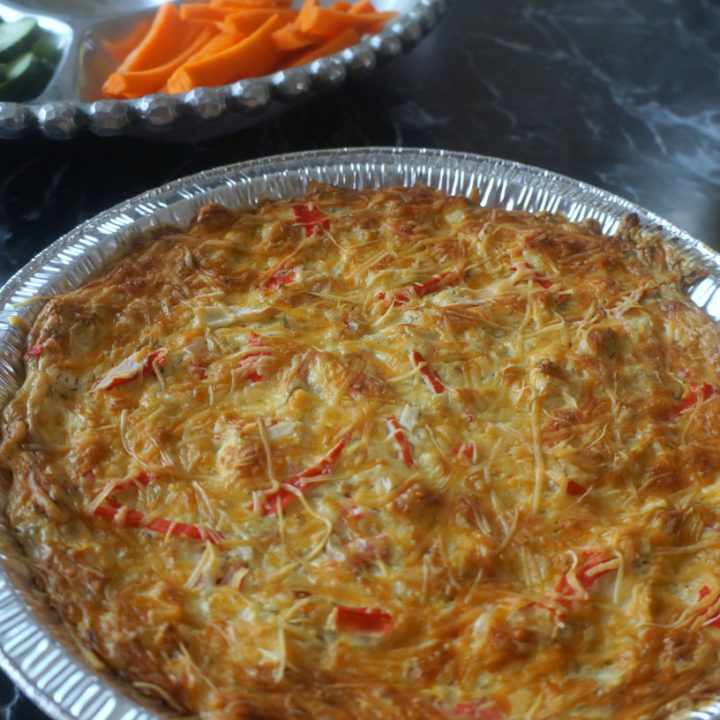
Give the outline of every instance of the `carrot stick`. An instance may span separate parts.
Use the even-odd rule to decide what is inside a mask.
[[[311,24],[314,12],[317,8],[317,0],[304,0],[297,19],[295,23],[299,31],[301,26]]]
[[[323,57],[340,51],[361,41],[361,38],[353,28],[347,28],[335,36],[331,38],[316,48],[311,50],[297,58],[286,67],[298,67]]]
[[[198,29],[194,27],[189,28],[183,23],[179,13],[172,3],[165,3],[159,8],[147,33],[140,43],[125,59],[118,68],[117,72],[139,71],[149,69],[164,64],[170,60],[197,35]]]
[[[370,0],[362,0],[350,8],[348,12],[354,14],[373,13],[377,11],[374,6]]]
[[[216,86],[226,84],[243,78],[263,75],[277,65],[281,56],[272,40],[272,33],[282,25],[282,21],[274,15],[251,35],[227,49],[200,60],[187,63],[176,70],[168,82],[168,91],[173,92],[183,92],[199,86]]]
[[[246,36],[242,34],[222,32],[208,41],[206,45],[197,51],[196,54],[188,59],[187,64],[193,63],[202,60],[225,50],[235,45],[243,40]]]
[[[150,28],[152,21],[150,18],[144,17],[135,24],[130,32],[123,38],[114,42],[107,43],[106,51],[118,66],[123,60],[142,40]]]
[[[227,16],[236,11],[236,8],[214,7],[210,6],[205,3],[185,3],[180,6],[180,15],[183,20],[206,21],[223,21]]]
[[[361,1],[352,6],[348,12],[352,14],[364,14],[377,13],[376,9],[370,0],[361,0]],[[386,21],[382,21],[371,27],[367,28],[366,33],[373,34],[381,31]]]
[[[249,35],[256,30],[272,16],[276,15],[285,23],[290,23],[297,17],[298,11],[290,9],[264,8],[252,8],[250,9],[242,10],[226,16],[224,23],[224,28],[226,32],[231,32]]]
[[[346,28],[351,27],[361,33],[375,28],[379,23],[383,23],[397,15],[393,12],[384,12],[353,14],[346,12],[342,12],[328,8],[319,7],[316,0],[306,0],[300,12],[297,22],[300,31],[308,34],[326,37],[336,35]]]
[[[288,8],[292,5],[292,0],[210,0],[210,5],[214,7],[235,7],[236,9],[247,8]]]
[[[150,70],[122,73],[114,73],[110,75],[103,86],[103,90],[108,96],[122,98],[134,98],[160,91],[175,70],[188,60],[204,46],[218,31],[214,28],[209,27],[204,29],[190,45],[170,62]]]
[[[300,11],[291,8],[293,0],[192,0],[176,6],[169,1],[159,7],[153,19],[138,23],[131,33],[108,49],[120,66],[105,80],[104,93],[111,97],[137,97],[154,92],[182,92],[200,86],[216,86],[248,77],[258,76],[277,69],[303,65],[359,42],[363,34],[375,32],[397,13],[376,11],[371,0],[361,0],[354,5],[346,0],[336,0],[331,7],[322,7],[317,0],[305,0]],[[126,51],[130,51],[120,63],[119,57]]]
[[[273,39],[278,49],[284,52],[288,52],[300,49],[305,48],[318,42],[317,38],[311,36],[300,32],[294,23],[289,23],[273,33]]]

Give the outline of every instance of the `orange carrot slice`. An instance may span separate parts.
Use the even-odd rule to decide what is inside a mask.
[[[352,14],[364,14],[377,13],[376,9],[370,0],[361,0],[361,1],[352,6],[348,12]],[[381,31],[386,21],[381,21],[371,27],[367,28],[365,32],[371,34],[373,34]]]
[[[298,11],[291,9],[263,8],[249,8],[226,16],[224,23],[224,28],[226,32],[231,32],[249,35],[260,27],[272,16],[276,15],[285,23],[290,23],[297,17]]]
[[[220,6],[229,7],[235,7],[236,9],[247,8],[289,8],[292,4],[292,0],[210,0],[210,5],[216,7]]]
[[[372,29],[379,24],[391,19],[397,15],[393,12],[383,12],[354,14],[321,7],[317,5],[317,0],[306,0],[297,19],[297,24],[300,31],[308,34],[326,37],[331,37],[340,33],[346,28],[350,27],[361,33]]]
[[[180,6],[180,15],[183,20],[221,22],[229,15],[238,10],[236,8],[218,7],[211,6],[206,3],[185,3]]]
[[[312,23],[314,10],[317,10],[317,0],[304,0],[295,24],[299,30],[302,24],[306,26]]]
[[[123,60],[143,39],[150,28],[152,20],[146,17],[138,21],[127,35],[121,39],[107,44],[106,51],[118,66]]]
[[[199,31],[197,27],[193,26],[189,28],[182,20],[178,11],[172,3],[164,3],[158,10],[147,33],[140,43],[125,59],[118,68],[118,72],[138,71],[149,69],[166,63],[195,38]],[[173,38],[172,42],[168,42],[168,38]]]
[[[131,33],[107,50],[120,66],[105,80],[104,91],[110,97],[135,97],[154,92],[183,92],[199,86],[217,86],[244,78],[262,75],[277,69],[299,66],[339,51],[360,41],[362,34],[376,32],[397,13],[376,11],[371,0],[361,0],[353,5],[347,0],[337,0],[329,7],[320,6],[318,0],[305,0],[300,11],[292,9],[292,0],[190,0],[179,5],[179,9],[170,2],[160,5],[152,21],[146,19],[138,24]],[[127,50],[127,54],[120,63],[120,58]]]
[[[188,63],[193,63],[204,59],[221,52],[235,45],[243,40],[246,36],[242,34],[221,32],[220,34],[212,38],[206,45],[196,52],[196,54],[189,58]]]
[[[317,38],[300,32],[294,23],[289,23],[273,33],[273,39],[278,49],[284,52],[289,52],[300,49],[305,48],[318,42]]]
[[[376,12],[376,9],[370,0],[362,0],[350,8],[348,12],[355,14],[372,13]]]
[[[103,91],[111,97],[124,98],[134,98],[160,91],[175,70],[188,60],[204,46],[218,31],[214,28],[209,27],[202,30],[200,34],[184,51],[167,63],[150,70],[122,73],[114,73],[110,75],[103,86]]]
[[[360,35],[352,28],[347,28],[335,36],[331,38],[316,48],[309,51],[294,60],[288,67],[298,67],[313,61],[340,51],[361,41]]]
[[[238,43],[224,50],[197,61],[187,63],[176,70],[168,82],[168,91],[173,92],[183,92],[199,86],[216,86],[226,84],[243,78],[263,75],[273,69],[279,62],[281,55],[272,40],[272,33],[284,23],[274,15],[252,34]]]

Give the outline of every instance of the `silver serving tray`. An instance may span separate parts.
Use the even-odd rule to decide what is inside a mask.
[[[58,38],[62,52],[62,59],[49,85],[36,100],[25,103],[0,102],[0,138],[13,139],[35,130],[52,139],[67,139],[85,129],[102,136],[124,134],[173,140],[201,140],[242,129],[281,112],[290,105],[338,87],[349,78],[367,75],[380,65],[410,49],[433,28],[446,8],[446,0],[375,0],[378,10],[394,10],[399,14],[378,34],[341,52],[300,67],[215,88],[201,88],[175,95],[155,94],[132,100],[104,99],[100,90],[104,75],[112,70],[98,49],[104,39],[122,36],[141,15],[150,13],[164,0],[0,0],[0,16],[10,21],[23,16],[36,17],[40,25]],[[293,6],[299,7],[302,0],[294,0]],[[328,5],[330,0],[321,0],[321,4]]]
[[[251,207],[264,198],[277,199],[301,195],[311,180],[355,188],[424,184],[449,193],[477,197],[483,205],[522,210],[559,212],[576,221],[591,217],[599,221],[605,233],[613,233],[625,215],[635,211],[645,225],[707,271],[708,277],[695,287],[691,297],[716,319],[720,319],[720,255],[658,216],[618,196],[551,172],[495,158],[436,150],[359,148],[318,151],[271,157],[202,172],[135,197],[92,218],[52,244],[16,273],[0,291],[0,408],[4,406],[22,382],[26,336],[21,327],[31,325],[42,305],[42,297],[78,288],[143,232],[160,225],[188,225],[200,206],[212,200],[233,207]],[[153,701],[141,696],[108,673],[94,670],[85,662],[69,634],[33,588],[28,571],[13,543],[0,511],[0,666],[43,711],[57,720],[155,720],[179,717]],[[707,720],[720,720],[720,700],[713,705],[681,716]],[[0,482],[0,500],[2,504],[5,484]]]

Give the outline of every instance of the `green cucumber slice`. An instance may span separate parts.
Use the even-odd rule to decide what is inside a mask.
[[[0,24],[0,63],[9,61],[28,50],[36,40],[39,34],[39,28],[37,22],[34,18],[23,18],[14,22]]]
[[[50,77],[51,73],[50,69],[30,52],[25,52],[6,65],[6,78],[0,85],[0,100],[9,101],[14,101],[30,99],[35,97],[41,93]]]
[[[60,58],[59,44],[57,38],[49,32],[42,32],[39,38],[31,46],[30,51],[40,60],[53,66],[57,63]]]

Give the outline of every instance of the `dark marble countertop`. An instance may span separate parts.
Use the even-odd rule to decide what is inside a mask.
[[[374,145],[444,148],[503,157],[554,170],[622,195],[664,217],[715,248],[720,250],[720,4],[711,0],[453,0],[440,25],[411,52],[367,78],[293,108],[280,117],[218,140],[186,144],[84,135],[70,141],[58,142],[36,137],[0,142],[0,284],[46,245],[88,217],[135,194],[193,172],[246,159],[306,149]],[[35,720],[46,717],[0,676],[0,716],[10,720]]]

